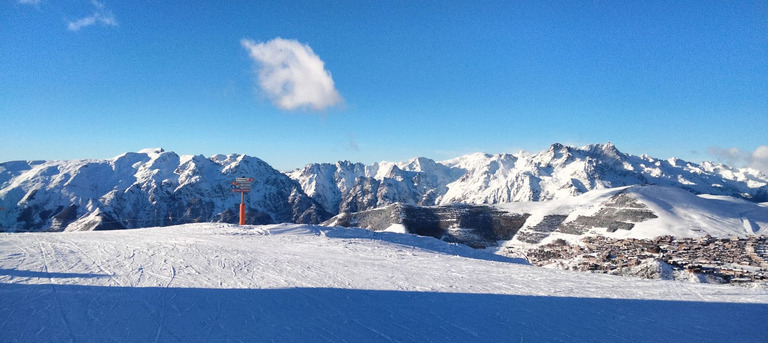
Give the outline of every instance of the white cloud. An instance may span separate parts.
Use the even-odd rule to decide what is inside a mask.
[[[768,175],[768,146],[764,145],[759,147],[751,154],[750,161],[750,166],[757,169],[762,171],[766,175]]]
[[[729,165],[739,167],[750,167],[759,170],[768,176],[768,145],[763,145],[758,147],[752,152],[744,151],[738,148],[733,148],[727,149],[716,147],[711,147],[707,149],[707,153],[715,157]]]
[[[41,0],[18,0],[18,3],[21,4],[38,5],[40,4]]]
[[[84,27],[90,26],[98,23],[104,26],[116,26],[118,25],[117,21],[111,11],[106,10],[105,5],[102,3],[95,0],[92,0],[91,3],[95,8],[96,11],[90,16],[78,19],[74,21],[70,21],[66,24],[69,31],[77,31]]]
[[[732,166],[745,165],[745,162],[748,156],[748,154],[742,151],[738,148],[734,148],[726,149],[718,147],[710,147],[707,149],[707,153],[717,158],[717,160],[721,162]]]
[[[342,98],[336,89],[330,73],[325,70],[324,63],[309,46],[294,40],[276,38],[264,43],[258,43],[249,39],[242,39],[241,44],[248,52],[256,64],[259,87],[270,99],[274,105],[283,110],[290,110],[302,108],[308,108],[314,110],[322,110],[342,102]]]

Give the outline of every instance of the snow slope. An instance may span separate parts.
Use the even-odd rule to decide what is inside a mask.
[[[0,234],[0,342],[94,341],[203,341],[456,342],[479,341],[552,342],[722,341],[763,342],[768,335],[768,290],[650,280],[577,273],[532,267],[515,260],[426,237],[353,229],[328,228],[302,225],[283,225],[238,227],[225,224],[191,224],[178,226],[120,231]]]
[[[726,196],[695,195],[679,188],[666,186],[647,185],[620,187],[593,191],[574,197],[538,202],[518,202],[494,205],[498,209],[513,213],[531,213],[517,236],[509,244],[520,243],[521,239],[532,233],[544,237],[539,243],[545,244],[559,238],[578,243],[584,236],[600,235],[614,238],[634,238],[649,239],[660,236],[671,235],[679,238],[711,236],[725,238],[736,236],[743,237],[753,235],[768,235],[768,207],[744,200]],[[579,216],[602,219],[594,221],[606,223],[617,221],[631,224],[631,228],[612,231],[606,226],[587,227],[575,233],[567,228],[568,224],[579,220]],[[540,225],[547,217],[560,216],[560,220],[547,230]]]

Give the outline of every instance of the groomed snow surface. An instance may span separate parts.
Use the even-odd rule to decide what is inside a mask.
[[[429,238],[397,233],[297,225],[252,226],[240,227],[224,224],[196,224],[170,227],[101,232],[35,233],[0,234],[0,342],[97,342],[210,341],[255,342],[259,341],[400,342],[569,342],[586,341],[609,342],[768,342],[768,289],[638,279],[536,268],[517,260]]]

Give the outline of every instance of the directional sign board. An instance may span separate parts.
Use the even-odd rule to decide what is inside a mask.
[[[246,211],[246,206],[244,202],[244,193],[251,191],[250,190],[250,184],[255,180],[253,178],[238,177],[240,178],[236,178],[234,182],[232,182],[233,187],[232,191],[241,193],[241,202],[239,208],[239,225],[245,225]]]
[[[254,179],[252,178],[246,178],[242,177],[240,178],[236,178],[234,182],[232,182],[233,187],[232,190],[234,192],[240,192],[242,193],[251,191],[250,190],[250,183],[254,181]]]

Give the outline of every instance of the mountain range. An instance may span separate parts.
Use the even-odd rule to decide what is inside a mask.
[[[231,183],[239,176],[256,177],[250,192],[245,198],[248,211],[247,223],[262,224],[281,222],[310,223],[324,220],[330,215],[303,192],[298,184],[260,159],[244,155],[182,156],[159,149],[146,149],[135,153],[126,153],[111,159],[100,160],[44,161],[20,161],[0,164],[0,206],[4,207],[1,225],[6,231],[79,231],[163,226],[193,222],[236,222],[240,197],[232,191]]]
[[[304,191],[331,213],[354,212],[400,203],[425,206],[446,205],[455,203],[492,204],[525,201],[543,201],[575,196],[593,190],[635,185],[653,184],[681,188],[696,194],[725,195],[757,202],[768,201],[768,178],[757,170],[748,168],[738,169],[712,162],[697,164],[675,158],[660,160],[646,155],[636,156],[622,153],[611,143],[574,147],[554,144],[547,150],[534,154],[523,152],[516,154],[472,154],[446,161],[438,162],[425,158],[418,158],[402,163],[383,162],[367,165],[347,162],[312,164],[288,173],[291,178],[299,182]]]
[[[17,161],[0,163],[0,225],[3,231],[65,231],[134,228],[194,222],[236,222],[239,196],[230,190],[235,177],[254,177],[251,192],[245,196],[249,224],[292,223],[320,223],[339,213],[351,213],[380,208],[393,204],[432,206],[455,204],[498,204],[524,201],[533,202],[570,198],[590,191],[635,185],[656,185],[684,190],[691,193],[733,197],[753,202],[768,202],[768,177],[754,169],[733,167],[711,162],[697,164],[674,158],[662,160],[645,155],[637,156],[623,153],[610,143],[574,147],[554,144],[547,150],[534,154],[523,152],[516,154],[472,154],[445,161],[436,161],[423,157],[404,162],[380,162],[369,165],[347,162],[311,164],[290,172],[280,172],[258,158],[240,154],[205,156],[179,155],[159,149],[147,149],[102,160]]]

